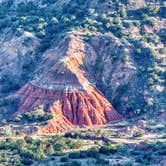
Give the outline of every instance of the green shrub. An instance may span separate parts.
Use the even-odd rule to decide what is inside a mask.
[[[122,17],[126,17],[127,15],[126,10],[124,6],[124,4],[121,8],[120,13],[121,18]]]
[[[81,166],[82,164],[80,162],[76,161],[72,161],[69,166]]]
[[[113,20],[113,23],[119,25],[121,24],[121,20],[118,14]]]
[[[166,149],[160,149],[158,152],[159,155],[165,155],[166,153]]]
[[[89,156],[88,151],[81,151],[80,154],[80,158],[87,158]]]
[[[123,166],[133,166],[132,162],[130,161],[125,161],[123,164]]]
[[[22,115],[17,115],[14,119],[15,122],[20,122],[22,119]]]
[[[63,142],[63,144],[59,143],[55,143],[57,144],[54,144],[54,150],[56,151],[60,151],[64,150],[64,146],[65,146]]]
[[[74,152],[69,154],[69,158],[73,159],[77,159],[80,158],[80,152]]]
[[[152,98],[148,98],[147,101],[148,106],[153,106],[154,102],[154,99]]]
[[[151,77],[149,78],[148,78],[147,82],[148,80],[147,84],[148,82],[148,85],[153,85],[154,83],[153,77],[152,79]]]
[[[21,161],[24,165],[29,165],[33,164],[33,160],[28,158],[23,157],[22,156]]]
[[[74,139],[82,137],[82,136],[81,132],[75,132],[77,133],[72,132],[68,132],[64,134],[64,137],[69,138],[74,138]]]
[[[135,157],[135,161],[142,164],[143,165],[149,165],[151,158],[151,154],[142,152],[141,154]]]
[[[94,158],[98,158],[99,156],[99,149],[97,147],[93,147],[91,148],[87,151],[87,155],[90,157]]]
[[[127,154],[128,150],[128,147],[126,145],[122,144],[117,144],[116,147],[118,152],[122,153],[123,154]]]
[[[154,15],[158,13],[159,9],[159,7],[155,5],[151,5],[146,8],[148,16],[149,15]]]
[[[146,24],[151,26],[155,26],[156,22],[153,18],[146,18],[143,20],[143,24]]]
[[[69,148],[74,149],[79,149],[77,148],[81,147],[81,142],[79,140],[75,141],[75,140],[68,139],[66,142],[66,144]]]
[[[141,137],[142,135],[142,133],[140,132],[135,132],[133,136],[134,137]]]
[[[5,135],[7,136],[11,136],[12,134],[12,129],[10,125],[6,125],[4,131]]]
[[[107,145],[102,146],[99,148],[99,152],[104,154],[108,154],[112,153],[113,154],[117,152],[117,151],[116,147],[112,146],[111,144],[107,144]]]
[[[160,54],[166,54],[166,48],[164,47],[165,48],[160,48],[159,51]]]
[[[21,131],[16,130],[15,133],[16,137],[17,136],[21,135]]]
[[[110,164],[109,163],[109,161],[101,158],[97,158],[95,163],[97,164],[95,165],[102,165],[102,166]]]
[[[60,161],[63,162],[68,162],[69,160],[69,158],[67,157],[64,157],[60,158]]]
[[[33,140],[32,137],[28,136],[25,136],[24,139],[26,142],[27,143],[32,143]]]
[[[53,118],[53,115],[49,113],[44,113],[44,112],[41,114],[35,111],[31,111],[33,112],[26,112],[24,115],[24,116],[27,120],[32,122],[41,121],[45,121],[49,120]]]
[[[50,145],[46,147],[47,154],[53,154],[54,153],[54,149],[53,145],[50,144]]]

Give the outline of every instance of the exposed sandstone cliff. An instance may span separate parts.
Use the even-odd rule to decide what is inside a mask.
[[[35,73],[37,73],[33,79],[17,92],[17,95],[20,96],[20,104],[18,110],[14,115],[26,113],[24,112],[29,111],[33,111],[34,108],[40,105],[44,105],[46,111],[51,112],[54,117],[52,120],[50,120],[47,126],[40,130],[45,133],[60,132],[72,128],[76,126],[84,126],[99,125],[104,124],[111,121],[120,119],[121,117],[103,95],[95,86],[94,82],[90,79],[90,75],[86,69],[86,61],[87,56],[85,49],[90,46],[85,44],[82,40],[73,36],[67,36],[63,39],[62,39],[58,46],[46,52],[40,64]],[[97,56],[91,51],[91,48],[89,48],[89,58],[93,58],[90,56]]]

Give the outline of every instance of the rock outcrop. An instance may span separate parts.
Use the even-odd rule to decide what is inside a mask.
[[[29,75],[29,73],[31,73],[35,67],[38,58],[38,49],[40,44],[37,38],[32,33],[28,32],[24,32],[23,35],[19,36],[12,35],[11,33],[0,39],[0,60],[1,58],[0,65],[0,92],[4,90],[7,95],[9,91],[10,90],[14,90],[21,86],[26,82]]]
[[[59,43],[57,47],[49,50],[45,53],[41,62],[35,72],[35,77],[16,93],[20,98],[20,104],[18,110],[14,115],[23,114],[27,111],[33,111],[34,108],[40,105],[44,105],[45,111],[51,112],[53,116],[53,119],[49,121],[48,125],[40,130],[42,133],[46,133],[61,132],[73,128],[77,126],[86,126],[99,125],[104,124],[111,121],[120,119],[121,117],[103,95],[96,87],[94,82],[86,68],[89,62],[85,58],[95,59],[96,54],[94,54],[93,50],[80,39],[77,37],[71,36],[67,36]],[[87,49],[88,51],[89,54],[87,56]]]

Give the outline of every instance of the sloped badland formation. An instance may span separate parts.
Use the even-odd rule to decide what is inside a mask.
[[[55,165],[62,166],[66,165],[70,166],[74,165],[85,166],[108,165],[120,166],[129,165],[153,166],[157,165],[166,166],[166,93],[166,0],[46,0],[0,0],[0,165],[6,166],[17,165],[22,166]]]
[[[85,50],[86,46],[84,44],[81,39],[68,35],[62,39],[58,46],[54,48],[49,50],[45,53],[41,62],[35,72],[35,77],[16,93],[20,96],[20,102],[18,110],[15,115],[24,113],[28,111],[33,111],[34,108],[40,105],[44,106],[45,111],[50,111],[54,118],[49,121],[47,126],[41,129],[42,133],[62,132],[63,131],[78,126],[84,126],[99,125],[104,124],[111,121],[120,119],[121,117],[114,109],[113,107],[107,100],[100,91],[96,88],[90,75],[86,69],[86,65],[85,56]],[[92,54],[88,56],[94,56]]]

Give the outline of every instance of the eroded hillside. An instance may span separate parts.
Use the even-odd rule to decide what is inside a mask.
[[[73,128],[74,125],[83,126],[101,125],[114,120],[118,120],[122,117],[118,113],[117,114],[112,106],[99,91],[95,86],[95,85],[90,79],[88,71],[85,69],[89,67],[89,61],[86,59],[91,57],[93,64],[95,61],[96,54],[91,54],[87,55],[85,50],[88,45],[84,44],[82,40],[73,36],[67,36],[61,40],[59,45],[54,48],[47,51],[43,56],[43,58],[36,69],[34,78],[16,93],[20,98],[20,103],[17,111],[14,115],[23,114],[29,111],[33,111],[35,107],[43,105],[44,109],[49,112],[53,115],[53,119],[49,121],[48,126],[41,131],[48,133],[58,132]]]
[[[62,107],[63,115],[67,116],[68,120],[76,118],[78,120],[71,120],[75,125],[76,121],[80,125],[93,123],[94,121],[91,115],[90,121],[86,119],[79,123],[80,119],[78,115],[71,112],[77,104],[77,110],[100,110],[102,114],[94,116],[102,116],[99,121],[95,120],[95,124],[100,122],[105,123],[109,119],[102,111],[108,110],[111,111],[113,106],[123,117],[131,117],[148,113],[152,115],[165,113],[165,65],[166,61],[165,50],[165,2],[161,1],[155,2],[142,0],[137,2],[131,1],[87,1],[75,0],[73,1],[29,1],[25,2],[19,1],[2,1],[0,6],[1,12],[0,33],[1,37],[0,64],[0,106],[2,117],[6,116],[10,119],[8,115],[16,115],[23,114],[34,110],[42,105],[43,111],[47,112],[53,103],[58,107]],[[62,91],[66,93],[60,95],[49,94],[51,90],[56,91]],[[58,102],[59,96],[63,100]],[[101,120],[104,116],[107,120]],[[81,101],[78,105],[76,101]],[[88,95],[92,91],[92,95]]]
[[[166,89],[166,0],[64,0],[0,0],[0,165],[7,166],[41,165],[70,166],[166,166],[165,156],[166,152]]]

